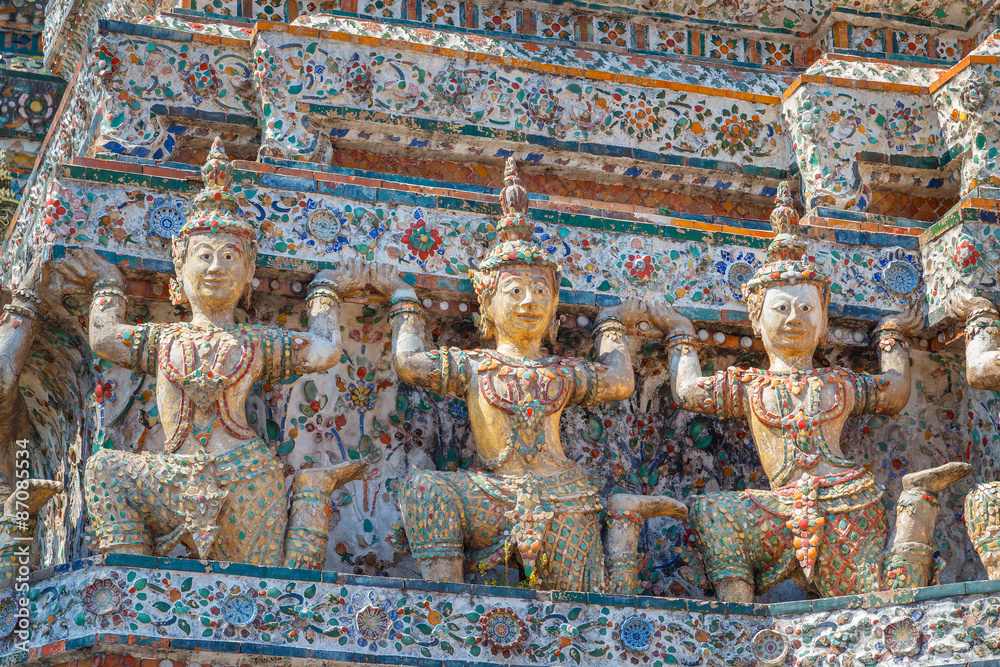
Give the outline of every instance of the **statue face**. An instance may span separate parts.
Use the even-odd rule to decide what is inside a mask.
[[[811,356],[815,351],[826,328],[827,313],[823,307],[820,292],[817,286],[806,283],[769,287],[765,292],[758,325],[765,348],[770,352],[776,352],[789,356]]]
[[[226,233],[195,234],[189,238],[184,261],[180,272],[183,278],[184,293],[195,309],[222,310],[235,308],[252,278],[252,267],[246,241],[241,237]]]
[[[503,269],[494,292],[488,304],[488,314],[495,326],[499,337],[514,340],[541,340],[551,327],[558,305],[558,293],[555,286],[553,271],[547,268],[527,266]]]

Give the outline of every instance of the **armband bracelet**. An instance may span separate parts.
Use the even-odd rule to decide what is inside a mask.
[[[41,298],[33,291],[18,288],[12,290],[12,296],[23,301],[41,306],[42,302]]]
[[[669,350],[679,345],[685,344],[693,346],[697,352],[701,347],[700,341],[694,335],[686,333],[671,334],[664,342],[663,345],[664,349]]]
[[[138,325],[135,330],[141,332],[138,339],[133,338],[130,347],[130,364],[129,368],[136,370],[138,367],[142,351],[146,349],[148,345],[149,329],[149,325]]]
[[[894,335],[903,336],[903,331],[899,328],[895,326],[889,325],[883,325],[876,328],[873,332],[874,336],[890,335]]]

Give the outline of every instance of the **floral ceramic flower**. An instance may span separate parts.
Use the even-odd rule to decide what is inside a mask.
[[[528,109],[529,113],[534,120],[542,124],[552,123],[558,120],[563,111],[563,107],[560,107],[558,98],[550,86],[541,85],[529,95],[528,102]]]
[[[253,76],[262,82],[267,81],[275,85],[279,85],[284,82],[285,76],[285,72],[280,60],[273,46],[269,46],[267,48],[257,49],[255,52]]]
[[[986,106],[989,91],[984,78],[976,76],[972,76],[968,81],[965,88],[961,94],[961,98],[965,107],[971,111],[978,111],[982,109]]]
[[[980,247],[971,240],[967,238],[963,238],[958,244],[954,256],[954,261],[967,271],[974,269],[979,263],[981,258]]]
[[[646,280],[655,275],[655,265],[651,256],[646,255],[628,254],[624,267],[628,272],[628,278],[634,282],[641,282]]]
[[[456,106],[462,103],[472,90],[472,82],[466,73],[454,70],[446,70],[436,77],[431,87],[434,94],[450,106]]]
[[[353,96],[359,101],[368,100],[371,96],[374,86],[374,79],[371,70],[369,66],[361,62],[358,54],[354,54],[351,60],[345,68],[342,76],[345,90]]]
[[[624,103],[623,122],[623,128],[631,135],[639,139],[649,138],[660,129],[661,121],[659,114],[659,109],[646,98],[644,93]]]
[[[102,44],[96,51],[94,55],[94,70],[97,76],[107,78],[111,77],[118,71],[120,64],[120,60],[110,47],[106,44]]]
[[[374,385],[367,382],[361,382],[356,385],[352,383],[349,386],[349,397],[355,408],[362,412],[374,409],[374,403],[377,396]]]
[[[418,259],[424,262],[442,248],[443,242],[437,229],[429,228],[425,220],[419,218],[406,229],[401,240]]]

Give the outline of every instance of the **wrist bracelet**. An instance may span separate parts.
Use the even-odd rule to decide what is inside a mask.
[[[397,316],[409,313],[424,316],[423,308],[421,304],[414,299],[402,299],[391,305],[388,318],[391,322]]]
[[[624,323],[622,319],[616,315],[605,315],[598,317],[595,323],[595,328],[598,327],[607,322],[615,322],[619,325],[624,327]]]
[[[315,277],[309,284],[309,288],[310,290],[321,287],[325,287],[339,292],[339,286],[335,281],[329,278],[321,277]]]
[[[94,291],[92,297],[92,301],[103,297],[117,297],[123,299],[127,298],[123,288],[114,286],[106,286]]]
[[[626,333],[626,328],[621,319],[615,316],[607,316],[598,320],[593,331],[593,335],[595,338],[603,334],[609,334],[617,339]]]
[[[18,288],[12,290],[13,297],[37,305],[42,305],[42,300],[34,291]]]
[[[11,303],[3,306],[3,312],[12,314],[27,318],[31,318],[33,319],[38,317],[38,312],[28,307],[21,306]]]
[[[313,301],[317,299],[329,299],[333,301],[339,306],[342,302],[338,293],[334,290],[325,286],[321,286],[313,287],[311,284],[305,300],[307,307],[310,307]]]
[[[688,333],[677,333],[671,335],[664,341],[663,345],[664,349],[669,350],[679,345],[685,344],[693,346],[696,351],[700,350],[701,344],[696,336]]]
[[[93,288],[94,291],[107,287],[114,286],[119,288],[124,291],[125,286],[123,282],[116,277],[108,278],[102,279],[94,283]]]
[[[964,328],[964,334],[967,340],[972,338],[982,331],[992,329],[991,335],[994,335],[1000,331],[1000,316],[995,312],[991,313],[985,310],[972,317],[969,318]]]
[[[968,321],[985,314],[988,314],[993,317],[998,317],[998,312],[995,306],[986,306],[974,309],[967,314],[966,319]]]
[[[413,303],[418,305],[422,305],[420,299],[415,296],[406,295],[398,296],[394,295],[389,302],[391,307],[397,305],[397,304],[406,302]]]

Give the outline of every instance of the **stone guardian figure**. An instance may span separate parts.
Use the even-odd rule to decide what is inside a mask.
[[[874,376],[842,367],[814,368],[813,355],[826,335],[831,282],[807,256],[805,242],[797,236],[798,220],[787,185],[782,183],[770,221],[777,235],[768,249],[769,259],[743,288],[751,324],[762,340],[770,361],[769,369],[729,368],[703,378],[694,326],[661,298],[647,304],[651,321],[667,335],[673,394],[682,408],[727,419],[747,419],[771,489],[706,494],[696,497],[689,518],[697,548],[683,554],[691,565],[686,572],[692,583],[714,590],[720,600],[748,602],[789,577],[804,589],[828,597],[929,585],[933,573],[934,523],[938,510],[937,493],[972,469],[967,463],[953,463],[904,476],[891,552],[883,557],[888,530],[881,488],[868,470],[842,455],[841,434],[848,417],[869,414],[894,414],[903,409],[910,395],[909,349],[905,338],[920,321],[915,312],[883,317],[874,330],[882,372]]]
[[[966,288],[958,287],[954,292],[949,303],[949,312],[965,323],[967,381],[976,389],[1000,390],[1000,314],[992,302],[987,299],[975,296]],[[992,580],[1000,579],[1000,482],[993,481],[977,485],[967,496],[965,504],[965,521],[967,530],[974,547],[987,571],[988,578]]]
[[[424,313],[412,288],[401,280],[394,265],[376,267],[371,284],[389,298],[394,366],[401,380],[467,401],[482,470],[446,472],[414,470],[398,492],[403,526],[394,540],[412,553],[425,579],[462,583],[466,565],[518,562],[535,587],[560,590],[635,592],[638,531],[645,517],[663,515],[684,518],[686,506],[671,498],[613,495],[609,505],[608,584],[600,518],[605,506],[598,494],[601,484],[564,453],[559,432],[560,414],[571,405],[587,406],[625,399],[634,391],[634,377],[625,331],[640,316],[641,308],[633,299],[600,312],[594,329],[596,362],[548,355],[542,348],[543,340],[556,337],[560,268],[532,239],[534,224],[528,217],[528,197],[517,176],[513,161],[508,159],[501,199],[504,214],[498,226],[498,241],[471,276],[480,303],[479,328],[484,338],[496,340],[496,349],[444,349],[424,351]]]
[[[59,266],[67,277],[92,288],[89,341],[96,355],[141,373],[156,373],[156,400],[166,437],[163,453],[135,453],[101,448],[88,459],[85,474],[88,511],[97,551],[148,555],[168,553],[182,542],[203,558],[264,565],[321,568],[325,557],[330,498],[334,489],[365,472],[363,462],[347,462],[331,468],[300,470],[294,482],[290,530],[283,466],[270,447],[247,425],[245,403],[254,381],[275,381],[330,368],[341,360],[338,292],[357,292],[364,280],[360,263],[351,260],[337,271],[320,271],[309,285],[306,301],[310,316],[308,332],[292,332],[281,328],[235,323],[234,308],[250,291],[257,251],[257,230],[239,214],[235,197],[231,191],[232,170],[217,138],[202,171],[206,187],[195,199],[195,208],[172,242],[176,277],[169,288],[173,303],[191,305],[191,322],[127,324],[122,272],[92,251],[78,251]]]

